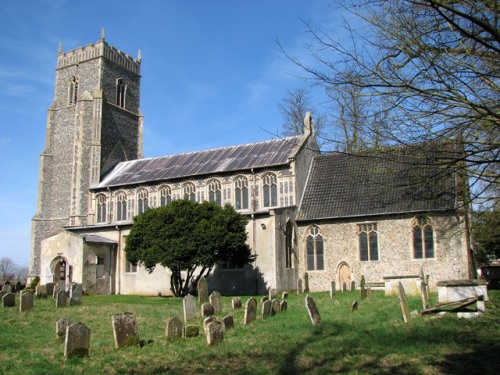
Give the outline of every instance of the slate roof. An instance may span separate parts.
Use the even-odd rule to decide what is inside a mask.
[[[85,233],[84,233],[79,236],[83,237],[86,243],[101,244],[112,244],[116,245],[117,243],[116,241],[112,240],[96,235]]]
[[[424,212],[451,210],[456,208],[455,175],[447,170],[442,158],[437,157],[436,153],[424,152],[419,155],[409,152],[388,153],[376,154],[372,152],[359,155],[337,153],[317,156],[313,160],[296,220],[311,220],[368,216],[388,214]]]
[[[304,141],[304,136],[294,136],[286,138],[207,150],[159,157],[133,160],[120,163],[96,185],[92,189],[138,184],[166,180],[228,172],[247,170],[254,168],[260,168],[273,167],[287,164],[294,155],[294,150]]]

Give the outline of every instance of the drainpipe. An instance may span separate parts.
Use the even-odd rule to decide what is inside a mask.
[[[120,295],[121,293],[121,271],[120,273],[121,267],[121,255],[120,257],[122,245],[121,240],[122,236],[121,235],[121,230],[119,226],[115,226],[115,228],[118,232],[118,244],[116,264],[116,268],[117,272],[116,271],[117,285],[117,294]]]
[[[252,222],[252,248],[255,255],[256,253],[256,222],[255,218],[256,204],[256,197],[255,193],[256,185],[256,178],[255,173],[253,168],[251,168],[252,178],[252,202],[251,200],[252,210],[251,216]],[[253,295],[257,293],[257,285],[256,272],[254,269],[253,276],[254,291]]]

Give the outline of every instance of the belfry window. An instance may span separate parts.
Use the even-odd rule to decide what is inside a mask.
[[[277,190],[276,175],[272,174],[268,174],[263,177],[263,207],[272,207],[277,206],[278,199],[277,198]]]
[[[248,192],[248,182],[247,178],[244,177],[240,177],[236,179],[235,184],[235,208],[238,210],[244,209],[248,209],[249,205]]]
[[[166,186],[160,189],[160,206],[162,206],[162,207],[170,204],[172,200],[170,187]]]
[[[106,200],[106,196],[102,194],[101,194],[97,196],[96,203],[96,222],[99,223],[104,223],[107,221],[106,216],[107,218],[107,212],[106,208],[107,208]]]
[[[119,221],[123,221],[127,219],[127,198],[126,193],[122,192],[117,195],[116,200],[116,220]]]
[[[116,105],[120,107],[125,108],[126,100],[127,86],[123,79],[119,78],[116,82]]]
[[[184,193],[184,199],[189,200],[193,201],[191,202],[196,202],[196,192],[195,185],[192,183],[188,183],[183,186]]]
[[[75,76],[70,79],[68,89],[68,105],[72,105],[77,103],[76,102],[78,98],[78,90],[79,82],[78,77]]]
[[[308,235],[306,240],[307,260],[307,270],[324,270],[324,247],[323,238],[320,232],[318,227],[314,225],[310,227]]]
[[[148,190],[143,189],[138,192],[137,198],[138,210],[138,214],[141,214],[147,210],[149,206],[149,195],[147,191]]]
[[[219,181],[217,180],[213,180],[208,183],[209,190],[209,201],[212,202],[216,202],[220,207],[221,205],[221,185]]]
[[[412,232],[413,236],[413,257],[416,259],[430,258],[434,258],[434,250],[433,229],[432,224],[427,217],[419,217],[414,219],[413,224]]]
[[[358,225],[359,250],[360,254],[360,261],[376,261],[379,259],[378,250],[378,239],[377,224],[373,223],[368,224],[362,224]]]

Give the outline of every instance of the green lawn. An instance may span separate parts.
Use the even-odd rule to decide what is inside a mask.
[[[207,346],[205,337],[167,341],[164,336],[164,320],[177,314],[182,320],[182,299],[133,296],[84,296],[82,305],[56,309],[52,299],[36,299],[34,310],[20,314],[18,308],[0,308],[0,374],[163,374],[290,374],[367,373],[380,374],[500,374],[500,291],[490,291],[490,301],[486,303],[487,312],[478,319],[470,320],[457,319],[453,313],[438,319],[434,316],[416,317],[404,325],[397,297],[385,297],[382,292],[374,292],[371,298],[359,302],[359,310],[351,312],[352,301],[359,300],[359,292],[338,293],[331,301],[327,293],[312,293],[321,315],[322,323],[314,327],[308,318],[303,295],[289,294],[288,311],[264,320],[259,319],[246,326],[242,326],[243,310],[231,311],[231,297],[223,297],[224,313],[219,316],[233,314],[236,328],[226,332],[223,344],[212,347]],[[55,322],[64,317],[83,322],[92,330],[90,358],[63,360],[63,341],[55,337]],[[134,312],[137,317],[141,339],[154,341],[143,347],[114,348],[111,320],[112,314]],[[409,297],[410,309],[421,309],[421,299]],[[257,296],[259,313],[261,305]],[[241,297],[244,303],[248,297]]]

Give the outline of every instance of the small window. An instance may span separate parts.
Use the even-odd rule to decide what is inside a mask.
[[[221,185],[219,181],[217,180],[213,180],[208,183],[209,190],[209,201],[212,202],[216,202],[220,207],[221,205]]]
[[[116,102],[117,106],[124,108],[125,108],[126,100],[127,85],[126,84],[122,78],[118,78],[116,84]]]
[[[171,188],[167,186],[166,187],[162,187],[160,190],[160,206],[164,207],[165,206],[170,204],[172,200]]]
[[[76,102],[78,98],[78,91],[79,81],[78,77],[72,77],[69,82],[68,93],[68,105],[72,105],[77,103]]]
[[[149,195],[147,191],[148,190],[142,189],[138,192],[137,199],[137,204],[138,214],[141,214],[147,210],[149,205]]]
[[[360,256],[360,261],[376,261],[379,259],[378,252],[378,241],[377,224],[373,223],[368,224],[362,224],[358,225],[359,250]]]
[[[413,255],[415,259],[434,258],[434,248],[433,229],[432,225],[430,221],[427,217],[419,217],[415,219],[414,218],[412,231],[413,235]]]
[[[235,184],[235,208],[238,210],[247,209],[249,208],[248,187],[248,182],[247,178],[243,177],[240,177],[236,179]]]
[[[184,193],[184,199],[189,200],[193,201],[191,202],[196,202],[196,192],[195,185],[192,183],[188,183],[183,186]]]
[[[132,263],[127,259],[125,261],[125,272],[128,273],[136,273],[137,271],[137,265]]]
[[[272,174],[268,174],[263,177],[263,191],[264,207],[272,207],[277,206],[278,199],[277,198],[277,188],[276,175]]]
[[[127,195],[123,192],[122,192],[117,195],[116,200],[116,220],[119,221],[123,221],[127,219]]]
[[[99,194],[96,199],[96,222],[99,223],[105,223],[107,220],[107,204],[106,196],[102,194]]]
[[[307,260],[307,270],[324,270],[324,247],[323,238],[317,226],[313,226],[309,228],[309,233],[306,240]]]

